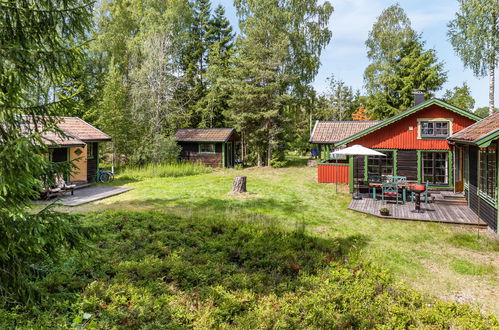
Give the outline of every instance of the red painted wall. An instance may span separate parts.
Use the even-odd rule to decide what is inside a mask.
[[[366,147],[373,148],[399,149],[452,150],[446,139],[437,140],[417,139],[418,133],[418,118],[453,118],[452,134],[474,123],[476,121],[460,115],[437,105],[432,105],[427,108],[419,111],[409,116],[391,124],[360,138],[348,144],[348,146],[359,144]],[[408,130],[411,125],[414,130]]]
[[[318,164],[318,183],[344,183],[349,184],[349,166],[341,165],[324,165]]]

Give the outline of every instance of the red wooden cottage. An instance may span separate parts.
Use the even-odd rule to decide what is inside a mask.
[[[318,182],[330,182],[349,183],[352,190],[354,179],[367,183],[369,176],[392,175],[406,176],[408,180],[416,180],[421,183],[428,182],[433,188],[452,189],[463,192],[463,178],[460,171],[455,168],[461,168],[463,163],[463,157],[446,138],[482,119],[474,114],[437,99],[430,99],[386,120],[378,122],[374,121],[362,122],[316,122],[310,141],[318,146],[322,150],[318,167]],[[336,149],[351,146],[357,144],[383,152],[387,157],[356,157],[355,174],[353,170],[354,159],[331,159],[330,152]]]

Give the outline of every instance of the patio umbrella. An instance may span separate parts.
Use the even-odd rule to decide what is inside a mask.
[[[353,146],[338,150],[331,153],[331,155],[338,155],[359,156],[386,156],[386,155],[382,153],[372,149],[370,149],[360,145],[353,145]],[[357,191],[353,198],[356,199],[362,199],[362,197],[359,192],[360,188],[358,183],[357,187]],[[358,170],[359,168],[357,165],[357,173],[358,175]]]

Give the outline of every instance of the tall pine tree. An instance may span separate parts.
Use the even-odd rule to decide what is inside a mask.
[[[332,8],[328,1],[320,5],[316,0],[296,1],[256,0],[237,0],[235,4],[240,20],[241,36],[236,43],[237,47],[230,84],[232,91],[230,103],[231,109],[231,120],[242,134],[244,141],[243,145],[248,144],[249,156],[253,156],[257,165],[278,165],[283,157],[284,135],[287,118],[291,117],[285,112],[300,110],[294,103],[294,98],[290,95],[293,90],[298,96],[304,92],[317,73],[320,53],[330,39],[330,32],[327,25]]]

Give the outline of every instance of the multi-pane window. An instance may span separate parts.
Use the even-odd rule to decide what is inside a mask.
[[[199,145],[199,152],[202,153],[215,153],[215,144],[211,143],[202,143],[200,144]]]
[[[424,183],[428,182],[434,185],[448,185],[448,152],[421,152],[422,162],[422,182]]]
[[[484,194],[491,199],[495,201],[496,195],[496,172],[497,168],[496,159],[496,149],[492,147],[489,148],[481,149],[479,154],[480,164],[480,173],[479,188],[480,192]]]
[[[92,143],[87,143],[87,147],[86,145],[87,151],[87,159],[93,159],[94,157],[94,144]]]
[[[423,121],[425,122],[421,122],[421,137],[424,138],[445,138],[449,136],[449,122],[445,121],[440,122],[436,121]]]
[[[380,151],[386,155],[386,157],[380,156],[369,156],[367,160],[367,165],[368,177],[387,175],[394,175],[394,151]]]

